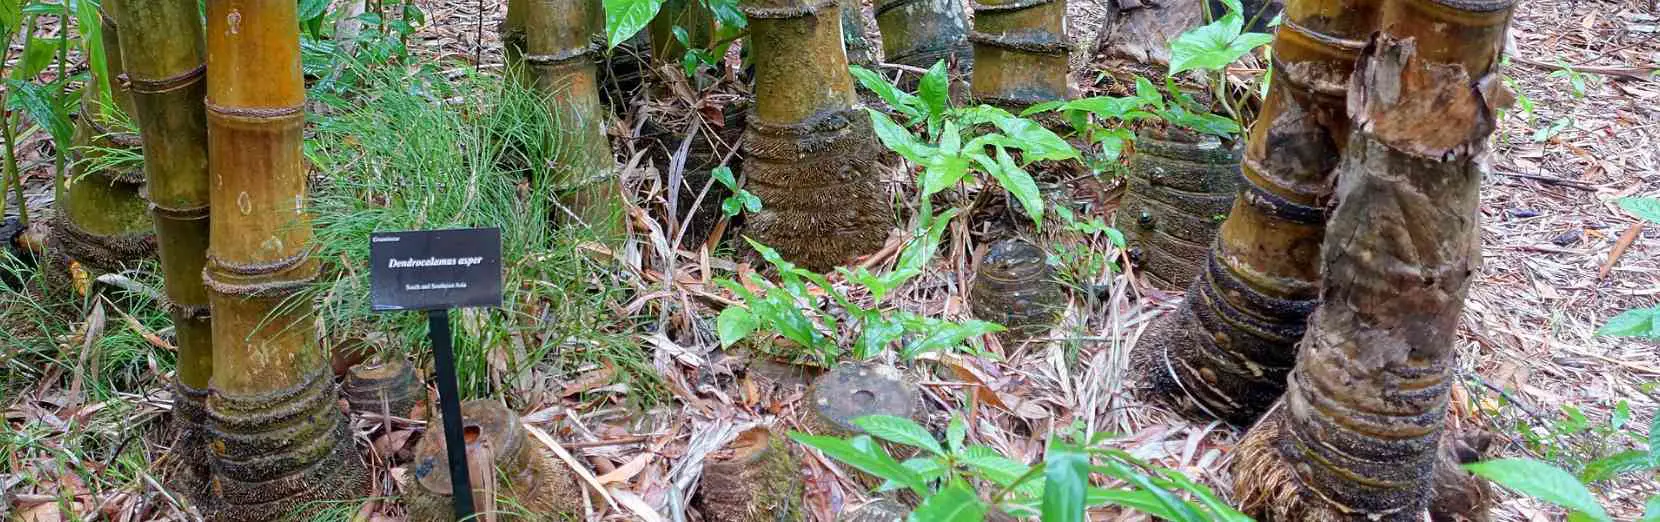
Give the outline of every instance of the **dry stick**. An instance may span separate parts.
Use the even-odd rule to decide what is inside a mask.
[[[1595,187],[1583,182],[1556,177],[1547,176],[1535,174],[1529,174],[1518,172],[1509,172],[1494,169],[1492,172],[1504,176],[1536,180],[1546,183],[1591,192],[1597,191]]]
[[[1624,233],[1620,236],[1610,253],[1608,258],[1599,271],[1598,276],[1599,280],[1606,278],[1614,266],[1627,249],[1635,240],[1643,228],[1644,223],[1640,221],[1635,223]]]
[[[1655,73],[1660,71],[1660,66],[1652,65],[1648,66],[1626,67],[1604,66],[1570,66],[1574,72],[1595,74],[1620,77],[1637,80],[1647,80]],[[1521,63],[1535,67],[1554,71],[1562,69],[1562,65],[1541,62],[1517,55],[1514,60]]]

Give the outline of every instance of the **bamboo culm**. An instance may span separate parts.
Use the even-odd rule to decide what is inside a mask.
[[[319,500],[360,498],[368,493],[368,478],[338,405],[330,366],[315,336],[313,303],[304,291],[316,278],[319,266],[312,258],[312,233],[306,209],[306,170],[301,150],[306,98],[301,67],[296,3],[252,0],[214,0],[207,5],[207,120],[212,209],[212,234],[205,276],[213,309],[214,369],[208,406],[213,423],[213,466],[220,509],[218,519],[232,522],[274,520]]]

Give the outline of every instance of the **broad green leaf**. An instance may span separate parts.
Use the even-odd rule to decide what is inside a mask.
[[[949,155],[936,153],[926,157],[921,163],[924,167],[924,171],[921,177],[922,191],[921,196],[926,198],[946,189],[955,186],[967,177],[969,164],[968,160],[960,155]]]
[[[1619,206],[1623,209],[1638,217],[1653,223],[1660,224],[1660,199],[1652,197],[1627,197],[1619,200]]]
[[[1032,120],[1015,116],[1001,109],[983,105],[975,108],[963,111],[965,125],[973,125],[981,123],[990,123],[996,126],[1003,135],[984,135],[972,141],[968,149],[973,149],[976,142],[1002,145],[1022,151],[1022,162],[1027,163],[1046,160],[1060,160],[1076,158],[1077,154],[1065,140]]]
[[[1223,137],[1231,137],[1238,134],[1241,130],[1237,122],[1229,118],[1210,113],[1194,112],[1177,107],[1172,107],[1160,115],[1173,124],[1207,134]]]
[[[945,452],[934,437],[924,428],[909,419],[885,415],[872,415],[854,419],[853,423],[872,436],[895,443],[925,449],[938,456],[944,456]]]
[[[0,34],[7,35],[13,35],[22,20],[22,4],[21,0],[0,0]]]
[[[1230,14],[1244,15],[1244,9],[1241,0],[1221,0],[1225,10],[1223,15]]]
[[[102,34],[102,20],[96,3],[91,1],[77,1],[73,3],[75,10],[75,16],[80,35],[80,45],[90,69],[96,71],[110,71],[107,61],[107,53],[104,48]],[[106,74],[97,76],[96,101],[108,101],[112,100],[111,78]],[[0,0],[0,4],[13,2],[11,0]],[[65,149],[69,146],[67,142],[63,142]],[[6,23],[3,19],[0,23]]]
[[[921,99],[914,95],[905,92],[877,73],[853,64],[850,68],[850,73],[859,83],[864,88],[874,93],[880,98],[891,108],[910,118],[913,124],[927,117],[921,110],[927,106]]]
[[[992,333],[1001,332],[1006,329],[998,324],[977,320],[970,320],[961,324],[944,324],[929,331],[926,335],[907,345],[902,351],[902,355],[906,360],[913,359],[921,354],[954,348],[962,345],[966,340]]]
[[[1645,510],[1643,515],[1639,522],[1660,522],[1660,495],[1656,495],[1651,497],[1647,500]]]
[[[918,85],[918,96],[922,101],[927,110],[927,116],[931,121],[943,116],[947,110],[949,96],[948,73],[946,62],[942,60],[936,62],[921,78]]]
[[[736,306],[729,306],[721,312],[717,318],[717,333],[723,347],[728,347],[741,340],[756,330],[759,325],[756,319],[748,309]]]
[[[1595,332],[1600,336],[1613,336],[1660,337],[1660,321],[1655,320],[1660,317],[1660,307],[1628,310],[1611,319]]]
[[[1108,505],[1119,506],[1151,515],[1163,520],[1181,520],[1181,515],[1173,511],[1162,502],[1159,497],[1152,492],[1141,490],[1105,489],[1091,486],[1086,493],[1086,506],[1097,506]]]
[[[948,155],[955,156],[960,154],[962,150],[961,135],[961,128],[954,122],[945,122],[939,137],[939,150],[942,155]]]
[[[896,461],[872,442],[868,436],[858,436],[851,441],[829,436],[815,436],[797,432],[791,432],[790,437],[800,443],[816,449],[832,458],[876,477],[894,481],[920,495],[927,495],[926,484],[921,475]]]
[[[1612,520],[1586,487],[1572,475],[1562,469],[1536,460],[1525,458],[1508,458],[1467,464],[1462,467],[1470,472],[1524,494],[1569,510],[1582,513],[1598,521],[1608,521]]]
[[[1085,111],[1102,118],[1117,119],[1125,119],[1134,112],[1145,108],[1149,105],[1146,99],[1140,96],[1112,97],[1102,96],[1071,101],[1065,104],[1067,109]]]
[[[1082,522],[1085,518],[1085,496],[1089,484],[1090,466],[1090,459],[1088,455],[1067,445],[1051,441],[1045,455],[1044,482],[1042,508],[1042,519],[1046,522]]]
[[[303,22],[324,16],[331,0],[300,0],[298,7],[298,19]]]
[[[7,80],[6,85],[11,94],[9,98],[10,109],[20,109],[39,125],[46,129],[61,150],[68,150],[71,145],[72,128],[65,110],[54,101],[52,93],[42,86],[31,82],[15,80]]]
[[[1621,474],[1649,470],[1655,468],[1660,462],[1656,462],[1647,451],[1628,450],[1597,459],[1586,464],[1579,476],[1580,480],[1586,483],[1592,483],[1607,480]]]
[[[1026,212],[1040,228],[1043,222],[1043,199],[1035,180],[1025,171],[1015,164],[1012,158],[1003,148],[999,147],[996,153],[996,159],[998,168],[989,172],[1000,185],[1019,201]]]
[[[1031,105],[1021,112],[1019,115],[1023,117],[1027,117],[1032,115],[1064,108],[1068,106],[1069,102],[1065,100],[1052,100]]]
[[[1239,13],[1229,13],[1206,25],[1183,33],[1170,43],[1171,56],[1169,74],[1173,76],[1189,70],[1202,70],[1213,71],[1220,70],[1256,48],[1270,43],[1273,36],[1262,33],[1242,33],[1244,19]]]
[[[916,164],[926,165],[928,158],[938,155],[936,151],[931,147],[921,142],[906,129],[895,123],[884,114],[867,108],[871,116],[875,133],[883,145]]]
[[[731,190],[737,189],[737,182],[731,169],[726,166],[721,166],[711,170],[711,176],[723,186]]]
[[[874,357],[879,354],[891,343],[901,338],[905,333],[904,324],[892,318],[878,317],[864,323],[859,337],[855,340],[854,349],[854,357],[861,359],[866,359]]]
[[[13,67],[10,78],[17,80],[30,80],[40,73],[51,61],[57,50],[58,44],[57,39],[45,39],[37,38],[30,36],[24,45],[23,54]]]
[[[662,0],[603,0],[606,22],[606,32],[609,48],[614,48],[624,41],[632,37],[648,24],[662,6]]]
[[[1175,470],[1161,469],[1160,472],[1168,483],[1172,484],[1175,488],[1189,493],[1199,498],[1209,511],[1208,515],[1214,520],[1225,522],[1252,522],[1252,518],[1236,510],[1229,504],[1218,497],[1207,487],[1194,481],[1187,476]]]
[[[1108,237],[1112,244],[1118,248],[1122,249],[1126,247],[1126,239],[1122,232],[1115,228],[1109,228],[1104,229],[1104,232]]]
[[[983,446],[972,446],[964,449],[958,457],[958,461],[972,468],[983,478],[1003,487],[1014,487],[1022,494],[1036,497],[1042,494],[1044,482],[1036,480],[1029,480],[1023,483],[1017,483],[1031,471],[1031,467],[999,454],[996,450]]]
[[[902,462],[902,465],[914,471],[923,478],[925,482],[932,482],[945,475],[946,467],[939,457],[915,457]],[[888,480],[878,487],[877,492],[885,492],[903,489],[904,486],[894,481]]]
[[[736,29],[741,29],[747,26],[747,18],[739,8],[737,0],[704,0],[705,5],[712,11],[717,22],[724,26]]]
[[[766,295],[773,305],[760,310],[752,310],[761,320],[761,324],[771,324],[786,338],[804,347],[820,347],[821,335],[814,326],[811,320],[807,318],[795,304],[795,300],[781,288],[775,287],[767,289]]]
[[[1163,110],[1165,107],[1163,95],[1158,90],[1156,86],[1148,79],[1141,76],[1136,76],[1136,96],[1156,110]]]
[[[960,453],[963,449],[963,445],[966,438],[967,430],[967,425],[961,414],[954,414],[948,423],[947,432],[947,443],[952,453]]]
[[[963,481],[953,481],[937,493],[924,499],[920,505],[906,518],[910,522],[983,522],[988,508],[971,487]]]

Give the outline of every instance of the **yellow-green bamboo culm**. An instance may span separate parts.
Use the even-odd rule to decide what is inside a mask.
[[[1446,447],[1463,437],[1445,430],[1456,368],[1456,337],[1464,303],[1480,260],[1479,190],[1497,112],[1508,99],[1496,70],[1514,0],[1389,0],[1383,9],[1381,29],[1363,54],[1349,84],[1347,103],[1352,130],[1337,175],[1334,208],[1325,233],[1322,260],[1324,282],[1283,401],[1242,440],[1235,462],[1236,492],[1246,510],[1264,520],[1358,520],[1393,522],[1432,520],[1488,520],[1485,501],[1492,498],[1481,480],[1462,472]]]
[[[83,87],[80,112],[75,131],[76,158],[66,179],[60,208],[63,216],[54,223],[48,245],[55,259],[64,256],[95,272],[119,271],[128,263],[152,257],[155,252],[155,228],[149,213],[149,205],[142,195],[144,179],[142,163],[125,161],[119,157],[122,151],[138,155],[141,145],[140,135],[127,131],[121,117],[134,115],[132,92],[119,79],[123,74],[117,24],[110,14],[100,10],[102,41],[107,55],[107,71],[91,71],[93,78]],[[101,79],[107,79],[112,90],[107,100],[97,91]]]
[[[1349,124],[1343,108],[1348,77],[1367,37],[1375,30],[1380,0],[1290,0],[1272,46],[1274,77],[1260,115],[1248,135],[1241,167],[1243,182],[1212,246],[1202,274],[1192,281],[1182,307],[1158,319],[1141,338],[1131,358],[1138,374],[1152,386],[1151,394],[1191,417],[1216,417],[1240,425],[1250,424],[1281,395],[1320,287],[1319,255],[1335,168],[1348,140]]]
[[[973,5],[975,15],[969,40],[972,44],[974,68],[971,77],[971,95],[977,101],[1019,110],[1036,103],[1065,99],[1071,94],[1067,82],[1069,48],[1065,32],[1066,0],[976,0]]]
[[[216,519],[232,522],[268,520],[325,507],[314,501],[360,498],[368,494],[368,478],[339,406],[329,363],[316,339],[314,306],[304,292],[318,274],[306,201],[306,170],[301,150],[306,95],[302,78],[296,2],[276,0],[212,0],[207,4],[207,120],[212,202],[212,230],[206,278],[214,315],[214,369],[208,406],[213,422],[213,463],[219,507]]]
[[[172,457],[177,465],[168,480],[209,509],[208,418],[205,408],[214,354],[208,299],[203,277],[209,231],[209,196],[206,149],[204,59],[205,51],[198,5],[194,0],[106,0],[104,5],[120,23],[119,47],[133,102],[133,116],[138,124],[143,145],[145,178],[158,242],[158,252],[178,348],[173,417],[179,430]]]
[[[893,223],[887,193],[879,183],[881,175],[876,162],[881,153],[868,113],[855,105],[856,97],[843,46],[840,7],[835,0],[744,0],[739,4],[750,20],[751,35],[748,41],[755,64],[755,110],[749,117],[743,141],[746,188],[763,200],[763,210],[748,217],[745,234],[777,250],[786,259],[819,272],[880,249]]]
[[[578,219],[603,239],[614,239],[623,233],[624,213],[620,183],[615,162],[603,127],[606,113],[600,102],[595,59],[598,49],[593,40],[601,7],[598,0],[519,0],[525,3],[525,72],[536,89],[543,94],[559,132],[552,138],[557,145],[557,161],[551,172],[562,203],[570,213],[561,217]]]

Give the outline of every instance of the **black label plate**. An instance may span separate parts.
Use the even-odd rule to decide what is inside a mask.
[[[373,233],[370,239],[371,302],[374,311],[425,310],[474,307],[498,307],[502,302],[501,251],[500,229],[495,228]]]

